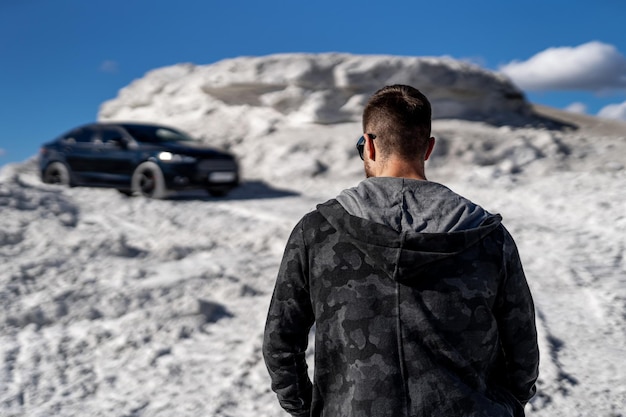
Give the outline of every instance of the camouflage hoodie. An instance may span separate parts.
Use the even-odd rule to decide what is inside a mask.
[[[533,396],[538,372],[538,354],[533,303],[514,241],[502,225],[500,216],[491,214],[438,183],[397,178],[370,178],[306,215],[295,227],[287,243],[267,319],[263,350],[266,363],[281,406],[293,416],[363,417],[402,416],[524,416],[523,406]],[[315,323],[315,353],[313,385],[309,379],[305,357],[309,332]]]

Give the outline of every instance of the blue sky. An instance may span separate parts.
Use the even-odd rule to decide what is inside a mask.
[[[401,1],[369,2],[365,1],[235,0],[162,1],[155,0],[0,0],[0,165],[24,160],[37,154],[39,145],[75,126],[95,120],[101,103],[116,96],[118,90],[155,68],[186,62],[202,65],[237,56],[293,52],[344,52],[358,54],[385,54],[409,56],[448,56],[473,62],[489,69],[506,71],[533,102],[595,114],[601,111],[606,117],[626,118],[626,37],[623,29],[626,4],[623,0],[535,1]]]

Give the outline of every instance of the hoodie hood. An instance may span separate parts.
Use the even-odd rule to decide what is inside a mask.
[[[496,229],[501,224],[501,217],[490,213],[442,185],[433,182],[391,177],[376,177],[364,180],[357,187],[345,190],[337,198],[319,206],[318,210],[334,228],[346,235],[349,240],[373,262],[382,267],[389,276],[396,281],[408,283],[421,274],[426,267],[459,254],[478,243]]]
[[[349,214],[386,225],[399,232],[445,233],[460,230],[472,229],[480,225],[490,214],[479,206],[466,199],[440,184],[434,182],[392,177],[375,177],[364,180],[356,187],[345,190],[336,198]]]

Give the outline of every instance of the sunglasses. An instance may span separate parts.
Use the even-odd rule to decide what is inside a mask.
[[[356,148],[361,159],[364,160],[363,154],[364,150],[365,140],[366,142],[365,136],[361,136],[358,140],[356,146]],[[377,136],[373,134],[367,134],[370,138],[370,139],[374,140]]]

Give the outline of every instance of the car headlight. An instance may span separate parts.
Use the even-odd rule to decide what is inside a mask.
[[[196,162],[196,158],[190,156],[177,154],[165,151],[158,154],[158,159],[164,162],[185,163],[191,163]]]

